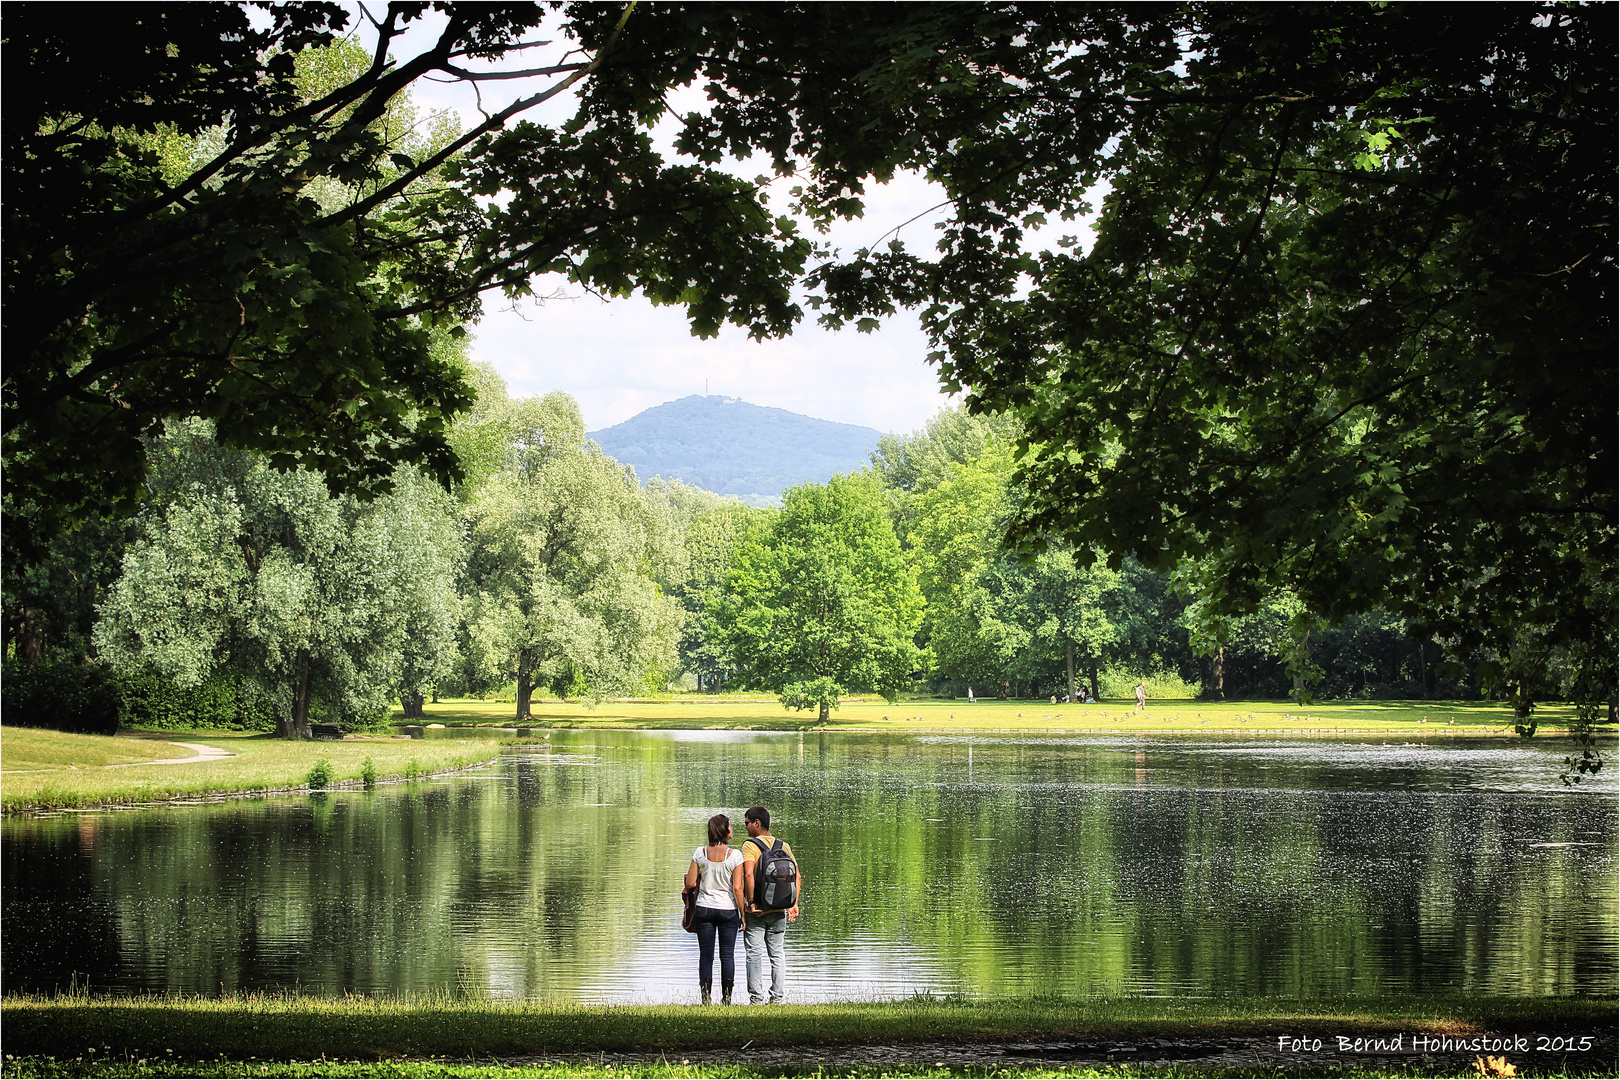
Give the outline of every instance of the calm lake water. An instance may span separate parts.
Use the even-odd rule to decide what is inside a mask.
[[[108,989],[204,992],[295,988],[329,994],[433,991],[611,1001],[695,1001],[696,938],[678,930],[678,883],[711,813],[731,813],[764,802],[802,862],[807,903],[788,940],[791,998],[801,1001],[937,993],[1076,993],[1297,995],[1463,992],[1539,995],[1614,993],[1617,988],[1617,799],[1614,785],[1566,790],[1556,779],[1566,747],[1547,739],[1527,745],[1457,739],[1412,745],[1316,740],[995,735],[966,736],[575,731],[453,779],[333,795],[5,820],[1,980],[7,992],[83,985]]]

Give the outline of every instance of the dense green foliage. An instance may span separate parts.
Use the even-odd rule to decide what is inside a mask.
[[[239,680],[224,674],[214,675],[192,686],[183,686],[150,670],[117,676],[119,692],[119,722],[126,726],[163,730],[216,729],[239,731],[269,731],[275,729],[275,709],[268,703],[254,699]]]
[[[1300,599],[1296,639],[1315,621],[1388,609],[1525,705],[1558,687],[1543,674],[1567,663],[1583,697],[1606,698],[1615,686],[1616,555],[1614,7],[1605,5],[1502,4],[1469,10],[1395,5],[1071,7],[1034,19],[1012,5],[983,8],[971,29],[955,6],[932,8],[926,46],[867,71],[877,128],[929,112],[913,158],[948,191],[953,212],[932,258],[893,248],[818,274],[834,315],[851,318],[883,293],[919,301],[948,385],[967,388],[972,408],[1014,411],[1025,425],[1021,502],[1011,531],[1033,547],[1053,538],[1167,571],[1188,559],[1202,565],[1206,609],[1241,618],[1279,589]],[[1104,196],[1090,248],[1031,253],[1019,241],[1031,225],[1088,214],[1099,189]]]
[[[120,723],[119,688],[105,668],[60,656],[53,656],[32,664],[8,658],[4,668],[5,705],[4,714],[6,724],[28,727],[43,727],[90,734],[113,734]]]
[[[509,435],[507,463],[483,484],[466,508],[471,523],[467,615],[471,644],[480,669],[517,682],[515,718],[527,719],[534,686],[544,681],[597,698],[667,683],[673,663],[680,613],[659,583],[677,578],[682,536],[671,525],[668,502],[640,488],[633,473],[585,442],[578,406],[566,394],[554,393],[543,398],[514,401],[489,422],[504,425]]]
[[[782,510],[755,510],[673,480],[636,484],[634,474],[584,441],[577,406],[563,394],[513,401],[493,372],[472,369],[479,399],[450,432],[471,468],[452,499],[418,476],[401,476],[393,493],[368,504],[328,494],[316,474],[276,472],[254,456],[222,450],[200,430],[181,428],[153,445],[155,499],[135,522],[136,544],[86,548],[81,533],[58,542],[61,553],[14,579],[38,608],[18,606],[8,668],[8,696],[43,725],[104,731],[115,721],[155,728],[302,731],[297,716],[369,727],[391,697],[415,717],[429,696],[516,686],[520,719],[535,691],[590,700],[687,686],[764,688],[825,718],[844,692],[928,689],[958,697],[973,685],[980,697],[1124,696],[1140,677],[1201,687],[1210,698],[1279,697],[1305,687],[1327,697],[1457,697],[1479,689],[1439,677],[1440,646],[1382,612],[1313,625],[1303,642],[1294,634],[1299,599],[1274,593],[1250,616],[1210,617],[1196,572],[1160,573],[1127,558],[1118,570],[1080,560],[1060,543],[1023,557],[1002,545],[1008,520],[1024,497],[1014,459],[1017,424],[947,409],[916,434],[884,439],[869,474],[796,489]],[[118,559],[124,575],[96,587],[102,625],[80,591]],[[1573,671],[1547,673],[1568,689]]]
[[[746,539],[758,539],[770,515],[732,501],[703,514],[692,522],[685,535],[686,578],[674,590],[685,611],[679,650],[683,667],[694,675],[699,689],[721,690],[740,665],[716,618],[724,609],[734,551]]]
[[[551,271],[602,292],[683,304],[701,335],[733,322],[758,336],[786,332],[802,316],[791,286],[804,279],[829,326],[918,306],[945,381],[978,417],[944,416],[920,440],[885,440],[875,459],[896,538],[927,602],[920,639],[936,687],[983,681],[1055,689],[1114,667],[1198,677],[1215,693],[1489,689],[1528,711],[1549,694],[1611,701],[1615,684],[1614,8],[1602,5],[1497,5],[1476,12],[1415,5],[904,5],[576,5],[553,9],[445,5],[442,30],[417,55],[387,59],[423,8],[390,5],[371,55],[338,39],[351,15],[332,4],[280,6],[255,25],[239,5],[200,5],[185,18],[128,8],[78,26],[34,5],[6,18],[5,57],[32,92],[6,119],[6,548],[7,655],[38,663],[43,643],[93,663],[89,630],[132,537],[99,516],[129,513],[166,482],[149,474],[166,417],[208,418],[213,439],[338,492],[380,493],[410,475],[451,482],[492,557],[450,588],[410,587],[417,614],[384,664],[352,659],[325,692],[339,712],[373,707],[384,683],[413,703],[450,673],[469,689],[538,675],[576,693],[658,684],[672,672],[676,620],[686,667],[712,681],[745,669],[777,685],[844,676],[764,659],[776,631],[710,632],[725,538],[708,536],[701,579],[685,563],[686,511],[621,508],[613,571],[564,586],[542,658],[529,666],[495,596],[540,598],[488,576],[518,548],[496,537],[499,503],[543,513],[518,493],[503,422],[472,416],[488,379],[458,358],[455,336],[490,288],[520,295]],[[820,252],[749,183],[718,167],[758,152],[797,183],[792,210],[814,225],[861,212],[867,185],[913,167],[945,188],[949,214],[932,251]],[[544,19],[584,50],[532,72],[545,86],[465,132],[410,105],[417,78],[489,79]],[[709,106],[679,118],[672,165],[650,137],[670,88],[707,85]],[[124,650],[201,680],[219,639],[189,656],[151,640]],[[1029,230],[1092,214],[1096,241],[1034,251]],[[521,118],[565,90],[579,106],[555,126]],[[148,511],[144,552],[181,534]],[[651,645],[639,653],[606,646],[608,625]]]
[[[746,8],[626,5],[438,5],[436,24],[424,30],[428,7],[398,2],[378,15],[370,54],[347,39],[353,13],[334,3],[271,6],[257,23],[243,4],[211,4],[178,14],[130,9],[75,23],[37,6],[8,15],[3,33],[8,69],[32,90],[4,125],[7,197],[5,436],[7,550],[35,556],[49,538],[98,514],[130,514],[144,493],[144,440],[168,417],[211,418],[220,441],[320,472],[335,491],[384,491],[402,461],[447,482],[462,475],[445,426],[472,398],[462,372],[434,349],[434,335],[477,317],[481,293],[529,294],[535,277],[555,272],[602,295],[640,294],[687,309],[694,333],[709,336],[729,322],[756,336],[786,333],[803,315],[792,291],[815,249],[794,220],[769,209],[765,186],[715,166],[765,149],[777,176],[812,175],[796,206],[814,223],[860,212],[860,176],[890,173],[901,151],[841,116],[858,95],[805,93],[766,73],[777,98],[766,126],[744,104],[773,57],[808,67],[806,85],[840,88],[849,68],[840,31],[852,18],[882,32],[863,41],[855,62],[872,62],[915,31],[911,16],[797,6],[766,16]],[[476,83],[524,77],[533,89],[469,127],[417,114],[409,97],[418,79]],[[669,91],[718,76],[711,130],[680,138],[671,162],[647,129],[667,113]],[[781,123],[819,131],[809,168],[795,159],[802,140],[778,138]],[[543,123],[532,110],[559,99],[578,104]]]
[[[416,474],[400,475],[393,493],[370,502],[330,494],[319,475],[302,470],[279,472],[258,456],[219,447],[204,421],[177,422],[152,447],[154,500],[144,510],[144,535],[124,556],[123,573],[101,609],[94,640],[101,658],[123,673],[154,672],[190,688],[221,674],[233,678],[253,702],[272,706],[283,734],[307,736],[312,713],[341,722],[372,723],[391,698],[416,691],[423,664],[448,663],[455,615],[451,582],[461,563],[460,540],[443,491]]]
[[[745,684],[778,691],[788,708],[816,708],[823,723],[841,691],[878,692],[892,698],[911,684],[921,657],[914,640],[925,607],[913,569],[899,547],[879,484],[868,476],[837,476],[826,485],[807,484],[789,490],[764,535],[742,541],[733,554],[726,593],[717,600],[713,613]]]

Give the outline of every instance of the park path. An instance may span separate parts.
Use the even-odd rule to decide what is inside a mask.
[[[222,760],[236,755],[232,752],[220,748],[199,744],[180,742],[173,742],[170,744],[194,751],[196,756],[187,757],[105,765],[107,769],[115,768],[160,765],[186,764]]]

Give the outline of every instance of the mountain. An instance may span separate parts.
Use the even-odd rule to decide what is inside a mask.
[[[773,505],[785,489],[805,482],[824,482],[834,474],[856,471],[868,464],[868,454],[881,436],[876,429],[822,420],[776,408],[758,406],[733,398],[694,395],[645,410],[625,422],[588,435],[617,460],[634,466],[642,480],[655,476],[678,479],[720,494],[737,496],[750,505]]]

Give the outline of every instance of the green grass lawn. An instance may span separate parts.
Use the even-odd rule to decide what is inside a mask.
[[[1097,1040],[1261,1038],[1412,1033],[1459,1036],[1487,1033],[1613,1034],[1616,1001],[1611,999],[1392,998],[1307,1001],[1274,999],[1046,998],[975,1001],[930,998],[870,1003],[779,1006],[766,1010],[691,1006],[592,1006],[561,1002],[504,1002],[473,998],[399,999],[246,996],[212,999],[79,995],[54,997],[8,996],[0,1004],[5,1026],[6,1075],[596,1076],[873,1075],[821,1070],[815,1064],[818,1051],[854,1045],[928,1046]],[[761,1049],[795,1048],[804,1069],[692,1065],[682,1054],[740,1046],[750,1039]],[[1121,1069],[952,1070],[922,1059],[887,1075],[1166,1075]],[[1410,1059],[1372,1062],[1351,1075],[1419,1075]],[[606,1054],[657,1054],[656,1064],[614,1065]],[[502,1066],[499,1058],[557,1059],[549,1065]],[[1287,1071],[1241,1071],[1231,1075],[1289,1075]],[[1312,1075],[1305,1058],[1293,1075]]]
[[[1342,731],[1463,732],[1471,734],[1512,734],[1513,714],[1504,704],[1491,702],[1421,701],[1332,702],[1302,707],[1289,702],[1214,703],[1191,700],[1150,701],[1145,712],[1136,712],[1134,700],[1109,699],[1094,705],[1054,705],[1045,700],[1018,701],[917,699],[890,703],[877,699],[846,701],[831,716],[826,730],[900,731],[922,729],[960,729],[1155,732],[1240,731],[1333,733]],[[774,698],[693,697],[662,700],[608,701],[593,708],[579,703],[536,700],[530,708],[537,726],[631,728],[718,728],[796,730],[821,727],[814,713],[786,711]],[[508,701],[461,699],[427,705],[427,723],[513,724],[514,705]],[[1549,730],[1563,727],[1574,717],[1571,706],[1549,705],[1537,709],[1536,720]]]
[[[0,769],[4,769],[0,806],[6,813],[36,808],[87,807],[117,803],[150,802],[228,792],[274,791],[305,786],[312,767],[321,758],[331,762],[332,784],[359,781],[365,759],[370,758],[379,780],[445,772],[492,759],[500,752],[497,742],[414,740],[394,737],[348,738],[340,741],[296,742],[261,736],[208,733],[174,733],[172,739],[226,749],[234,757],[192,764],[136,765],[126,768],[104,768],[118,757],[134,761],[185,757],[192,752],[166,741],[77,735],[42,730],[0,727]]]
[[[40,729],[0,727],[0,769],[7,775],[26,772],[101,768],[106,766],[189,756],[193,752],[169,742],[108,736],[71,734]]]

